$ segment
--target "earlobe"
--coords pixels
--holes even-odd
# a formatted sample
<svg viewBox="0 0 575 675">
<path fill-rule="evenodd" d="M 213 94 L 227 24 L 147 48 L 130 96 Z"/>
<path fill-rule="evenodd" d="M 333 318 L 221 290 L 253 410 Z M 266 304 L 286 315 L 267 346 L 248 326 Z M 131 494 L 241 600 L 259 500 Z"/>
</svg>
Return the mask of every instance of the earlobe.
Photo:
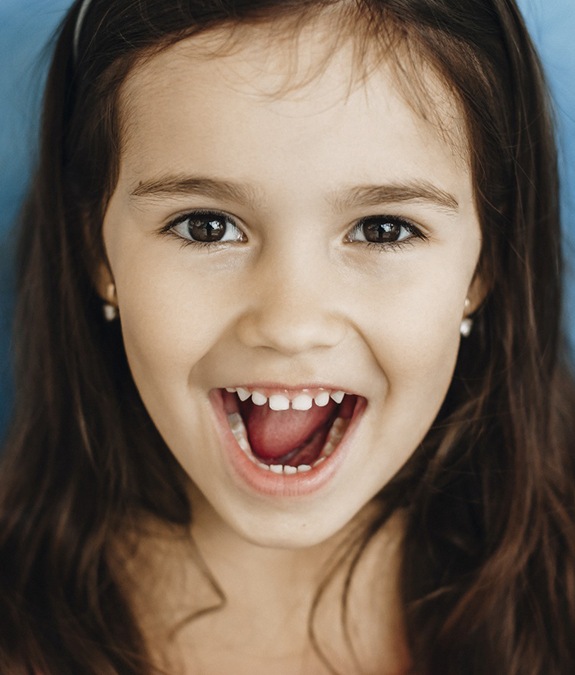
<svg viewBox="0 0 575 675">
<path fill-rule="evenodd" d="M 464 317 L 467 317 L 476 313 L 485 300 L 490 290 L 488 285 L 480 275 L 476 274 L 469 287 L 464 307 Z"/>
<path fill-rule="evenodd" d="M 115 284 L 110 270 L 107 265 L 101 264 L 97 272 L 96 287 L 98 294 L 103 301 L 102 311 L 105 319 L 110 322 L 118 318 L 119 311 Z"/>
<path fill-rule="evenodd" d="M 467 296 L 464 303 L 463 314 L 460 326 L 460 333 L 462 337 L 467 337 L 471 334 L 473 327 L 473 320 L 472 315 L 476 312 L 483 302 L 487 294 L 487 289 L 479 277 L 476 277 L 469 288 Z"/>
<path fill-rule="evenodd" d="M 105 319 L 110 322 L 118 318 L 119 312 L 117 301 L 116 292 L 116 288 L 114 283 L 109 283 L 107 287 L 106 294 L 106 301 L 103 306 L 103 311 Z"/>
</svg>

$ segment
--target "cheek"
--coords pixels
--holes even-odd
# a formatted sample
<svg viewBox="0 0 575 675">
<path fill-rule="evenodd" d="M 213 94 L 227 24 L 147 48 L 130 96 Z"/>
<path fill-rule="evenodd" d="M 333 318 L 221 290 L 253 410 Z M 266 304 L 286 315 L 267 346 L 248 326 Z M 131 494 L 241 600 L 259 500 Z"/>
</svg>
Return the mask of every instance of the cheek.
<svg viewBox="0 0 575 675">
<path fill-rule="evenodd" d="M 200 280 L 188 270 L 181 270 L 174 263 L 173 258 L 163 260 L 158 254 L 147 256 L 140 248 L 140 256 L 131 260 L 127 257 L 114 269 L 122 330 L 126 352 L 134 377 L 139 388 L 160 384 L 171 389 L 184 384 L 193 367 L 205 354 L 225 329 L 226 311 L 222 304 L 215 301 L 218 296 L 217 290 L 205 284 L 199 284 Z"/>
<path fill-rule="evenodd" d="M 385 378 L 387 394 L 386 399 L 388 404 L 394 403 L 403 410 L 402 414 L 412 415 L 415 407 L 431 422 L 444 398 L 452 378 L 459 347 L 459 338 L 458 327 L 453 322 L 425 321 L 421 319 L 401 328 L 396 325 L 374 349 L 375 357 Z M 394 407 L 394 412 L 399 413 L 398 409 Z"/>
<path fill-rule="evenodd" d="M 378 365 L 381 387 L 376 406 L 371 440 L 368 442 L 373 452 L 374 479 L 379 490 L 408 460 L 427 434 L 441 407 L 451 383 L 460 343 L 459 326 L 460 312 L 454 311 L 454 302 L 432 302 L 434 296 L 421 289 L 420 303 L 404 297 L 404 302 L 388 306 L 389 314 L 378 321 L 379 333 L 375 335 L 376 325 L 369 339 L 373 356 Z"/>
<path fill-rule="evenodd" d="M 405 353 L 409 353 L 414 361 L 423 363 L 437 353 L 450 352 L 459 344 L 459 325 L 464 313 L 464 304 L 471 274 L 459 275 L 436 275 L 435 279 L 422 268 L 422 273 L 407 279 L 407 276 L 390 291 L 388 287 L 381 289 L 378 300 L 370 303 L 364 303 L 364 314 L 372 319 L 364 323 L 373 340 L 378 333 L 381 339 L 377 341 L 392 351 L 398 349 Z"/>
<path fill-rule="evenodd" d="M 377 306 L 365 307 L 364 339 L 370 345 L 373 356 L 384 377 L 388 403 L 395 400 L 394 414 L 407 414 L 415 406 L 428 417 L 430 424 L 440 406 L 451 381 L 460 345 L 459 327 L 463 315 L 466 293 L 474 270 L 469 264 L 469 269 L 459 273 L 437 272 L 440 267 L 434 267 L 434 274 L 422 275 L 397 285 L 392 293 L 382 293 Z"/>
</svg>

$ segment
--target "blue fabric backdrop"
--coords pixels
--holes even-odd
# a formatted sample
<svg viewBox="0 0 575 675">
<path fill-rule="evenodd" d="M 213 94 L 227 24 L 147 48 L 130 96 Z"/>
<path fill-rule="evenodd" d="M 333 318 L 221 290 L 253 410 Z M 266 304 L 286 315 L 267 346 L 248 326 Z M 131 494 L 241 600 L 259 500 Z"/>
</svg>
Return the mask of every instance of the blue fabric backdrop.
<svg viewBox="0 0 575 675">
<path fill-rule="evenodd" d="M 13 292 L 13 235 L 11 228 L 26 188 L 33 156 L 40 97 L 47 58 L 43 48 L 65 11 L 71 4 L 71 0 L 0 0 L 0 437 L 8 419 L 12 395 L 9 328 L 11 320 Z M 575 250 L 575 70 L 575 0 L 518 0 L 542 56 L 555 101 L 558 114 L 564 192 L 562 204 L 568 240 L 568 260 L 575 259 L 571 252 Z M 568 281 L 567 319 L 573 343 L 575 343 L 575 278 L 572 274 Z"/>
</svg>

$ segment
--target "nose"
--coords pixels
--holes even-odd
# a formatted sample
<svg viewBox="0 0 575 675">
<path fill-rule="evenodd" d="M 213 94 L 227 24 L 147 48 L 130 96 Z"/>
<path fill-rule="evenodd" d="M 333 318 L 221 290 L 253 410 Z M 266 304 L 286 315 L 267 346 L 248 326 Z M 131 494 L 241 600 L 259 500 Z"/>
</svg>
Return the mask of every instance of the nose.
<svg viewBox="0 0 575 675">
<path fill-rule="evenodd" d="M 245 345 L 254 348 L 266 348 L 288 356 L 336 346 L 343 341 L 347 331 L 346 318 L 338 296 L 337 270 L 309 255 L 301 255 L 301 250 L 290 253 L 284 251 L 278 256 L 270 256 L 259 261 L 249 283 L 248 297 L 245 310 L 240 317 L 237 326 L 237 334 Z"/>
</svg>

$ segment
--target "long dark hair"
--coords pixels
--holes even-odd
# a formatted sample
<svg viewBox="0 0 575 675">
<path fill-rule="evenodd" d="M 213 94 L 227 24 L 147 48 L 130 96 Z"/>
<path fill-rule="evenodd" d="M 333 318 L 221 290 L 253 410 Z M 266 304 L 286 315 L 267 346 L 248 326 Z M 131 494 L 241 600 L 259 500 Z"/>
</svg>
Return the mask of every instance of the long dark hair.
<svg viewBox="0 0 575 675">
<path fill-rule="evenodd" d="M 143 512 L 175 527 L 187 528 L 192 518 L 185 476 L 151 423 L 130 376 L 118 327 L 104 324 L 93 281 L 96 265 L 104 258 L 101 223 L 117 177 L 120 146 L 118 99 L 121 85 L 140 58 L 211 27 L 294 17 L 301 20 L 330 8 L 337 31 L 353 24 L 370 30 L 362 35 L 400 38 L 414 62 L 396 64 L 416 75 L 418 58 L 430 64 L 459 102 L 465 118 L 483 245 L 478 271 L 488 292 L 469 339 L 463 342 L 451 388 L 439 416 L 422 445 L 378 497 L 379 513 L 353 549 L 348 576 L 371 540 L 397 508 L 405 510 L 407 526 L 402 552 L 401 589 L 406 630 L 414 672 L 436 674 L 564 675 L 575 670 L 575 473 L 571 416 L 575 408 L 571 382 L 561 344 L 561 261 L 555 148 L 541 69 L 513 0 L 149 0 L 93 0 L 73 46 L 80 3 L 73 5 L 59 32 L 46 92 L 39 166 L 21 223 L 17 323 L 17 402 L 0 478 L 0 670 L 16 675 L 35 669 L 47 674 L 142 675 L 152 672 L 142 634 L 111 559 L 111 544 L 118 533 L 135 526 Z"/>
</svg>

